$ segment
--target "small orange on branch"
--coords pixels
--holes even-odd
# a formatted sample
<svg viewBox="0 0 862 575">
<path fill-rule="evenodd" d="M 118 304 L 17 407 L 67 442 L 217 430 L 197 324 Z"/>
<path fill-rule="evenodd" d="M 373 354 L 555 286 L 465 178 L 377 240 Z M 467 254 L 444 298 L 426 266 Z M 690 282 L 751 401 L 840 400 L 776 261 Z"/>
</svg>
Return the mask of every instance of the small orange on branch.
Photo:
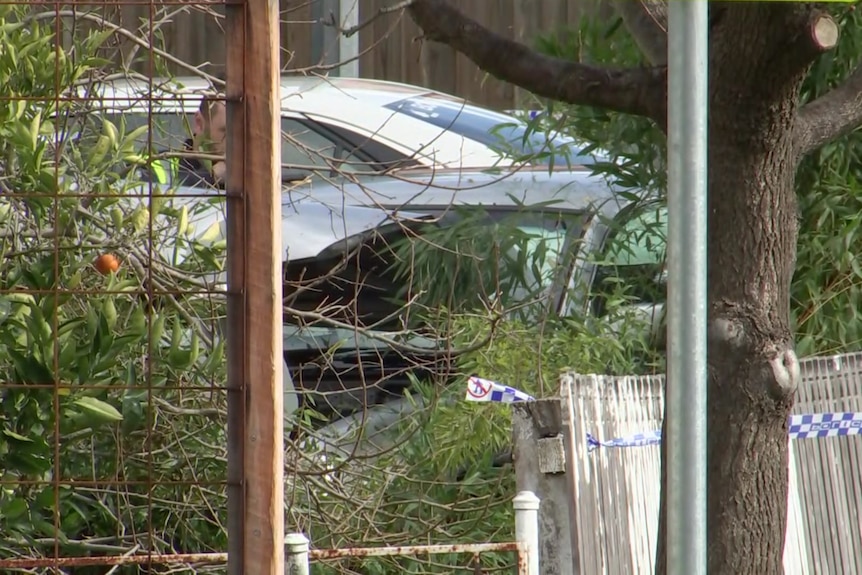
<svg viewBox="0 0 862 575">
<path fill-rule="evenodd" d="M 95 267 L 101 274 L 106 275 L 110 273 L 115 272 L 120 268 L 120 260 L 113 254 L 107 253 L 101 255 L 95 260 L 94 265 Z"/>
</svg>

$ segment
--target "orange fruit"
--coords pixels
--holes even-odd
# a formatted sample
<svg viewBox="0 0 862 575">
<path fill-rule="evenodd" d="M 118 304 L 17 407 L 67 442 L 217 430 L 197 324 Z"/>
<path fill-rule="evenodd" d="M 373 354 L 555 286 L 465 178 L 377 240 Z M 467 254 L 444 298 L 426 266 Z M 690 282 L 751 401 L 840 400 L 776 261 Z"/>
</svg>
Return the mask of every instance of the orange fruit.
<svg viewBox="0 0 862 575">
<path fill-rule="evenodd" d="M 119 259 L 113 254 L 107 253 L 109 254 L 103 254 L 95 260 L 94 265 L 100 273 L 106 275 L 112 272 L 115 272 L 119 269 L 120 265 Z"/>
</svg>

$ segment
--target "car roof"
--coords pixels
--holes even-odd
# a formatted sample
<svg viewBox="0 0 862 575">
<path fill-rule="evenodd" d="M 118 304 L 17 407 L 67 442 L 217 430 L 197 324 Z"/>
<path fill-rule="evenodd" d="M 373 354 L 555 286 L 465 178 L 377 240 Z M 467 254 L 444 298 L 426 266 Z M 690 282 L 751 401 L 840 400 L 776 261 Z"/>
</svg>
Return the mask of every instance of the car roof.
<svg viewBox="0 0 862 575">
<path fill-rule="evenodd" d="M 349 103 L 361 99 L 369 105 L 382 107 L 412 96 L 432 95 L 436 98 L 455 103 L 463 103 L 463 99 L 437 91 L 413 85 L 375 79 L 310 76 L 281 76 L 280 83 L 282 105 L 290 108 L 315 110 L 326 107 L 329 102 Z M 185 99 L 187 107 L 193 110 L 203 95 L 216 93 L 223 88 L 199 76 L 177 76 L 148 79 L 139 77 L 112 79 L 99 82 L 96 86 L 97 93 L 103 98 L 111 98 L 127 104 L 149 98 L 151 93 L 155 99 L 164 98 L 164 102 L 168 107 L 178 106 Z"/>
<path fill-rule="evenodd" d="M 280 81 L 282 111 L 320 120 L 382 142 L 408 157 L 417 157 L 426 165 L 460 169 L 491 166 L 495 164 L 510 165 L 514 163 L 472 136 L 455 132 L 455 124 L 441 119 L 435 122 L 422 118 L 423 106 L 429 105 L 439 110 L 448 107 L 447 117 L 457 117 L 459 125 L 476 129 L 472 122 L 479 122 L 482 126 L 521 123 L 518 119 L 502 113 L 470 104 L 466 100 L 431 89 L 394 82 L 370 79 L 311 76 L 283 76 Z M 153 111 L 194 113 L 205 93 L 215 94 L 217 90 L 211 82 L 196 76 L 182 76 L 171 78 L 125 78 L 107 81 L 96 86 L 97 93 L 105 100 L 105 106 L 120 110 L 136 107 L 148 110 L 151 99 Z M 400 101 L 419 97 L 424 98 L 408 113 L 399 113 Z"/>
</svg>

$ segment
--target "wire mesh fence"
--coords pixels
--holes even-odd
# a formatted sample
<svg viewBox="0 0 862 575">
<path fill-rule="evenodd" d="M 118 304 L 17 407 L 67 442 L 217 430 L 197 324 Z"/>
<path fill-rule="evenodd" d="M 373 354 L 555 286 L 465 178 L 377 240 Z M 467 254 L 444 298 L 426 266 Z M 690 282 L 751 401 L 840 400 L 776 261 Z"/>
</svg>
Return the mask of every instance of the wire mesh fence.
<svg viewBox="0 0 862 575">
<path fill-rule="evenodd" d="M 179 64 L 158 40 L 178 12 L 214 13 L 221 3 L 133 1 L 103 4 L 37 2 L 0 5 L 0 99 L 2 162 L 0 220 L 3 259 L 0 263 L 0 474 L 0 572 L 88 573 L 189 572 L 192 565 L 224 562 L 227 545 L 227 406 L 224 320 L 226 316 L 225 159 L 226 98 L 224 81 L 186 65 L 187 81 L 168 81 L 167 66 Z M 128 7 L 139 11 L 138 18 L 126 22 L 119 16 Z"/>
</svg>

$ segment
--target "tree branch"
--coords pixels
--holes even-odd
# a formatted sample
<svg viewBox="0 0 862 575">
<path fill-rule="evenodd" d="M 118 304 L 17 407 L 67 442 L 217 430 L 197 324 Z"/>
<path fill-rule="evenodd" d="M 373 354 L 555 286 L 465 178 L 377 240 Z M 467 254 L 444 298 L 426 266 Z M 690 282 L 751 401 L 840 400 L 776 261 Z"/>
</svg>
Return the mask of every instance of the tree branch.
<svg viewBox="0 0 862 575">
<path fill-rule="evenodd" d="M 804 106 L 801 110 L 797 119 L 796 130 L 802 153 L 807 154 L 853 131 L 862 124 L 862 64 L 860 64 L 842 84 L 829 92 Z"/>
<path fill-rule="evenodd" d="M 634 40 L 649 62 L 655 65 L 665 65 L 667 61 L 667 47 L 668 43 L 667 30 L 667 3 L 661 0 L 613 0 L 614 7 Z"/>
<path fill-rule="evenodd" d="M 425 39 L 446 44 L 466 56 L 482 69 L 500 79 L 516 85 L 540 96 L 572 104 L 594 106 L 609 110 L 652 118 L 663 127 L 666 119 L 666 83 L 667 71 L 665 67 L 621 69 L 610 69 L 565 60 L 544 55 L 520 43 L 497 34 L 468 17 L 444 0 L 414 0 L 408 8 L 411 17 L 422 30 Z"/>
</svg>

